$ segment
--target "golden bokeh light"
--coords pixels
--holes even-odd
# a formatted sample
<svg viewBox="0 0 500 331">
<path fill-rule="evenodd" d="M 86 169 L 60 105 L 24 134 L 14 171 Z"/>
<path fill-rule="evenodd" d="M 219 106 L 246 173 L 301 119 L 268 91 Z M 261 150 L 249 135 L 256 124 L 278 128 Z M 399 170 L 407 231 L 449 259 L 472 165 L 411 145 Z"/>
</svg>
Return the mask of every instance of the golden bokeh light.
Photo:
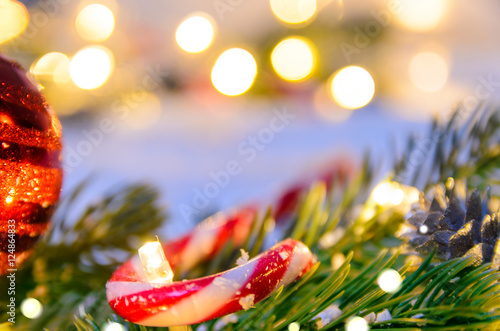
<svg viewBox="0 0 500 331">
<path fill-rule="evenodd" d="M 278 43 L 271 53 L 271 63 L 276 73 L 285 80 L 290 81 L 299 81 L 304 79 L 309 76 L 315 67 L 316 57 L 316 51 L 310 42 L 306 39 L 298 37 L 289 37 Z"/>
<path fill-rule="evenodd" d="M 317 8 L 316 0 L 270 0 L 271 9 L 273 13 L 280 21 L 291 24 L 297 24 L 305 22 L 309 20 L 313 17 L 316 12 Z"/>
<path fill-rule="evenodd" d="M 442 20 L 448 6 L 448 0 L 400 0 L 397 7 L 394 11 L 399 22 L 405 27 L 413 31 L 420 32 L 429 31 L 437 27 Z"/>
<path fill-rule="evenodd" d="M 30 319 L 36 319 L 40 317 L 43 311 L 43 308 L 41 303 L 37 299 L 31 298 L 27 298 L 22 301 L 20 308 L 21 312 L 24 316 L 25 316 Z"/>
<path fill-rule="evenodd" d="M 372 197 L 376 204 L 383 206 L 398 205 L 402 203 L 405 196 L 403 191 L 397 182 L 389 182 L 385 181 L 380 183 L 376 186 L 372 192 Z"/>
<path fill-rule="evenodd" d="M 71 60 L 70 65 L 70 74 L 73 81 L 78 87 L 89 90 L 91 89 L 95 89 L 103 85 L 109 78 L 114 68 L 114 58 L 111 52 L 107 48 L 100 46 L 89 46 L 77 52 Z"/>
<path fill-rule="evenodd" d="M 402 279 L 401 275 L 396 270 L 392 269 L 386 269 L 379 275 L 377 279 L 377 283 L 382 290 L 388 293 L 394 293 L 398 291 L 401 287 Z"/>
<path fill-rule="evenodd" d="M 76 29 L 78 33 L 83 39 L 94 42 L 100 42 L 109 38 L 114 30 L 115 24 L 115 18 L 113 12 L 107 7 L 101 4 L 90 4 L 82 9 L 78 14 L 75 23 Z"/>
<path fill-rule="evenodd" d="M 69 72 L 69 68 L 70 62 L 69 58 L 65 54 L 57 52 L 51 52 L 44 55 L 31 67 L 30 71 L 40 83 L 47 81 L 54 82 L 58 84 L 65 84 L 70 82 L 71 78 Z"/>
<path fill-rule="evenodd" d="M 179 26 L 176 31 L 176 40 L 178 45 L 185 51 L 191 53 L 198 53 L 204 51 L 209 47 L 213 40 L 215 32 L 215 20 L 207 14 L 203 13 L 195 13 L 186 18 Z"/>
<path fill-rule="evenodd" d="M 127 330 L 122 324 L 115 322 L 111 322 L 111 321 L 104 324 L 103 329 L 103 331 L 125 331 Z"/>
<path fill-rule="evenodd" d="M 448 70 L 448 66 L 445 60 L 438 54 L 431 52 L 423 52 L 414 56 L 411 61 L 409 67 L 409 73 L 412 83 L 419 89 L 425 92 L 435 92 L 440 90 L 447 82 L 449 73 Z"/>
<path fill-rule="evenodd" d="M 300 330 L 300 326 L 297 322 L 293 322 L 288 325 L 288 331 L 298 331 Z"/>
<path fill-rule="evenodd" d="M 346 331 L 367 331 L 370 329 L 368 324 L 366 320 L 364 318 L 357 316 L 350 318 L 346 321 L 345 327 Z"/>
<path fill-rule="evenodd" d="M 418 189 L 412 186 L 403 185 L 395 181 L 385 180 L 376 185 L 371 194 L 370 199 L 376 204 L 380 206 L 388 207 L 401 205 L 402 206 L 410 206 L 414 203 L 419 201 L 420 193 Z"/>
<path fill-rule="evenodd" d="M 22 33 L 25 29 L 28 23 L 29 19 L 29 14 L 24 5 L 16 1 L 6 0 L 0 0 L 0 44 L 5 42 L 17 36 Z"/>
<path fill-rule="evenodd" d="M 239 48 L 233 48 L 227 50 L 220 55 L 216 61 L 211 73 L 211 78 L 213 86 L 221 93 L 230 96 L 235 96 L 243 94 L 252 86 L 257 74 L 257 64 L 253 56 L 246 50 Z"/>
<path fill-rule="evenodd" d="M 349 66 L 343 68 L 334 75 L 331 81 L 331 92 L 334 99 L 340 106 L 349 109 L 356 109 L 366 106 L 372 99 L 375 92 L 375 84 L 373 78 L 367 70 L 358 66 Z"/>
</svg>

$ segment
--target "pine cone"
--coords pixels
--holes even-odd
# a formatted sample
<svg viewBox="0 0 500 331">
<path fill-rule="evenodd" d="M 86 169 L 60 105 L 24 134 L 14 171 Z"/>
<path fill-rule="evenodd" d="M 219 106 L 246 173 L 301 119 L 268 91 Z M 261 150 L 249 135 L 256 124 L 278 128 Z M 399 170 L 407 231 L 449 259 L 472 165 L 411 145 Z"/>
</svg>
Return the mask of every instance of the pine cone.
<svg viewBox="0 0 500 331">
<path fill-rule="evenodd" d="M 442 186 L 435 187 L 430 194 L 431 200 L 426 196 L 422 194 L 419 203 L 412 208 L 411 216 L 406 221 L 413 229 L 402 236 L 408 238 L 413 251 L 421 255 L 427 255 L 435 249 L 438 257 L 444 260 L 465 256 L 474 256 L 476 266 L 491 261 L 496 269 L 500 267 L 500 242 L 497 238 L 500 236 L 499 213 L 488 210 L 487 196 L 482 199 L 479 190 L 472 192 L 465 203 L 466 197 L 465 189 L 459 190 L 452 179 L 447 183 L 448 191 Z M 460 195 L 460 191 L 465 192 Z"/>
</svg>

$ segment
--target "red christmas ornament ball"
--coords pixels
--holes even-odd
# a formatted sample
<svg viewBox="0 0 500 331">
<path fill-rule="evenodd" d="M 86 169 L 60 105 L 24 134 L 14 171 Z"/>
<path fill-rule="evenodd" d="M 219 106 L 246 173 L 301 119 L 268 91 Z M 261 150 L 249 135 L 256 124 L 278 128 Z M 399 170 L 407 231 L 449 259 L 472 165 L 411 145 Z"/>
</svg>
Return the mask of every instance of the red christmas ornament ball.
<svg viewBox="0 0 500 331">
<path fill-rule="evenodd" d="M 30 254 L 36 241 L 47 229 L 54 205 L 58 200 L 62 182 L 61 148 L 61 129 L 59 121 L 49 110 L 43 97 L 38 90 L 29 80 L 21 67 L 0 55 L 0 274 L 8 273 L 8 269 L 17 269 Z"/>
</svg>

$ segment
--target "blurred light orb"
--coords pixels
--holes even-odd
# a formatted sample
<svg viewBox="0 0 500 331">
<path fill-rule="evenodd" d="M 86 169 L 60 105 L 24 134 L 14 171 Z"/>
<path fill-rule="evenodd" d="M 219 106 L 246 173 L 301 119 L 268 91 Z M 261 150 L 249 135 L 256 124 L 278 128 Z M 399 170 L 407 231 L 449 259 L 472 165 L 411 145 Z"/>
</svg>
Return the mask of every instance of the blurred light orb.
<svg viewBox="0 0 500 331">
<path fill-rule="evenodd" d="M 239 48 L 233 48 L 225 51 L 219 56 L 212 70 L 211 75 L 212 85 L 221 93 L 230 96 L 235 96 L 243 94 L 253 85 L 257 72 L 257 64 L 253 56 L 246 50 Z"/>
<path fill-rule="evenodd" d="M 428 231 L 428 226 L 424 224 L 425 225 L 420 226 L 419 231 L 424 234 L 426 234 Z"/>
<path fill-rule="evenodd" d="M 349 109 L 358 109 L 368 104 L 373 98 L 375 91 L 375 84 L 373 78 L 367 70 L 358 66 L 348 66 L 343 68 L 335 74 L 331 82 L 331 92 L 334 99 L 340 106 Z"/>
<path fill-rule="evenodd" d="M 283 22 L 291 24 L 297 24 L 302 23 L 310 19 L 316 13 L 317 7 L 316 0 L 270 0 L 270 4 L 272 12 L 277 18 Z"/>
<path fill-rule="evenodd" d="M 110 37 L 115 27 L 115 20 L 113 12 L 107 7 L 101 4 L 90 4 L 82 9 L 77 16 L 75 24 L 78 34 L 87 41 L 98 42 L 104 41 Z"/>
<path fill-rule="evenodd" d="M 300 325 L 298 323 L 294 322 L 293 322 L 288 325 L 288 330 L 291 331 L 299 331 L 300 329 Z"/>
<path fill-rule="evenodd" d="M 316 56 L 313 47 L 309 41 L 303 38 L 295 37 L 291 37 L 285 39 L 276 45 L 271 54 L 271 63 L 276 73 L 283 79 L 289 81 L 299 81 L 304 79 L 310 75 L 315 65 Z"/>
<path fill-rule="evenodd" d="M 115 322 L 107 322 L 103 327 L 103 331 L 126 331 L 126 329 L 122 324 Z"/>
<path fill-rule="evenodd" d="M 371 196 L 372 196 L 375 203 L 381 206 L 388 206 L 392 205 L 396 206 L 402 203 L 405 197 L 405 195 L 399 184 L 396 182 L 391 182 L 385 181 L 380 183 L 376 186 L 372 192 Z"/>
<path fill-rule="evenodd" d="M 382 290 L 388 293 L 394 293 L 398 291 L 401 287 L 402 279 L 401 275 L 395 270 L 393 269 L 386 269 L 379 275 L 377 279 L 377 283 Z"/>
<path fill-rule="evenodd" d="M 440 90 L 447 82 L 449 73 L 448 70 L 448 66 L 445 60 L 438 54 L 431 52 L 423 52 L 414 56 L 410 62 L 409 71 L 410 78 L 413 84 L 419 89 L 425 92 L 435 92 Z"/>
<path fill-rule="evenodd" d="M 448 7 L 448 0 L 399 0 L 398 6 L 394 11 L 401 24 L 412 31 L 421 32 L 429 31 L 437 27 L 441 21 Z"/>
<path fill-rule="evenodd" d="M 109 78 L 114 68 L 114 59 L 112 53 L 107 48 L 100 46 L 89 46 L 77 52 L 70 61 L 70 74 L 73 81 L 76 85 L 82 89 L 90 90 L 91 89 L 95 89 L 103 85 Z"/>
<path fill-rule="evenodd" d="M 24 316 L 25 316 L 30 319 L 36 319 L 40 317 L 43 311 L 43 308 L 41 303 L 37 299 L 31 298 L 27 298 L 22 301 L 20 308 L 21 312 Z"/>
<path fill-rule="evenodd" d="M 0 44 L 9 40 L 17 36 L 23 32 L 27 26 L 29 20 L 29 16 L 28 12 L 22 3 L 16 1 L 6 0 L 0 0 Z"/>
<path fill-rule="evenodd" d="M 183 21 L 176 30 L 176 40 L 178 45 L 185 51 L 191 53 L 198 53 L 207 49 L 211 44 L 213 40 L 215 32 L 215 22 L 213 18 L 207 14 L 203 13 L 198 13 L 192 15 Z"/>
<path fill-rule="evenodd" d="M 67 83 L 71 81 L 71 78 L 69 74 L 69 68 L 70 62 L 69 58 L 65 54 L 57 52 L 51 52 L 44 55 L 31 67 L 30 71 L 35 77 L 39 82 L 48 81 L 52 81 L 56 83 Z"/>
<path fill-rule="evenodd" d="M 355 317 L 349 318 L 346 322 L 346 331 L 368 331 L 369 327 L 367 322 L 364 318 L 357 316 Z"/>
</svg>

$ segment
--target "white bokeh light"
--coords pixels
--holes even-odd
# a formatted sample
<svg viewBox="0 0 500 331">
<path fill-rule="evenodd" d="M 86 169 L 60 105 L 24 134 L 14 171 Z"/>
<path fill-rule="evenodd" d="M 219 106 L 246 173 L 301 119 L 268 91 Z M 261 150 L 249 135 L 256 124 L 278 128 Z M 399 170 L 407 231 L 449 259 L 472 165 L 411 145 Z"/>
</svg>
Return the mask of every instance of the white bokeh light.
<svg viewBox="0 0 500 331">
<path fill-rule="evenodd" d="M 123 325 L 116 322 L 107 322 L 103 327 L 103 331 L 126 331 L 126 329 Z"/>
<path fill-rule="evenodd" d="M 428 231 L 428 227 L 427 225 L 424 225 L 420 226 L 419 230 L 422 234 L 426 234 Z"/>
<path fill-rule="evenodd" d="M 209 47 L 213 40 L 215 32 L 215 22 L 212 17 L 204 13 L 196 13 L 185 19 L 179 26 L 176 31 L 176 39 L 177 43 L 184 51 L 192 53 L 198 53 L 204 51 Z"/>
<path fill-rule="evenodd" d="M 400 187 L 398 183 L 394 182 L 387 182 L 385 181 L 378 184 L 374 189 L 372 193 L 372 196 L 376 204 L 383 206 L 394 205 L 398 205 L 402 203 L 405 197 L 405 195 L 403 191 Z"/>
<path fill-rule="evenodd" d="M 115 20 L 113 12 L 107 7 L 101 4 L 90 4 L 82 9 L 78 14 L 75 23 L 76 30 L 81 37 L 86 40 L 96 42 L 104 41 L 110 37 L 115 27 Z"/>
<path fill-rule="evenodd" d="M 21 313 L 25 316 L 30 319 L 35 319 L 39 318 L 42 314 L 43 310 L 43 307 L 41 303 L 37 299 L 31 298 L 25 298 L 27 299 L 23 300 L 20 306 Z"/>
<path fill-rule="evenodd" d="M 220 93 L 230 96 L 236 96 L 244 93 L 253 85 L 257 72 L 257 64 L 253 56 L 246 50 L 239 48 L 232 48 L 222 53 L 216 61 L 211 73 L 211 79 L 214 86 Z"/>
<path fill-rule="evenodd" d="M 401 288 L 402 278 L 401 276 L 396 270 L 392 269 L 387 269 L 383 271 L 382 271 L 380 275 L 378 276 L 377 281 L 378 284 L 380 288 L 384 291 L 388 293 L 394 293 L 400 289 Z"/>
<path fill-rule="evenodd" d="M 369 330 L 369 326 L 365 319 L 361 318 L 363 317 L 356 316 L 351 318 L 346 321 L 346 331 L 367 331 Z"/>
<path fill-rule="evenodd" d="M 310 75 L 315 65 L 315 51 L 309 41 L 303 38 L 297 37 L 289 37 L 278 43 L 271 53 L 271 63 L 276 73 L 282 78 L 289 81 L 299 81 L 304 79 Z"/>
<path fill-rule="evenodd" d="M 297 24 L 302 23 L 309 20 L 313 17 L 316 12 L 317 8 L 316 0 L 270 0 L 271 9 L 274 15 L 281 21 L 290 24 Z"/>
<path fill-rule="evenodd" d="M 100 46 L 91 46 L 83 49 L 76 53 L 74 57 L 71 59 L 70 66 L 70 74 L 73 81 L 77 86 L 83 89 L 94 89 L 103 85 L 109 78 L 114 68 L 114 59 L 112 53 L 107 48 Z"/>
<path fill-rule="evenodd" d="M 335 74 L 331 82 L 331 92 L 334 99 L 340 106 L 349 109 L 356 109 L 366 106 L 372 99 L 375 92 L 375 84 L 373 78 L 367 70 L 358 66 L 349 66 L 343 68 Z"/>
<path fill-rule="evenodd" d="M 71 78 L 69 74 L 69 70 L 70 60 L 65 54 L 57 52 L 51 52 L 44 55 L 38 60 L 34 64 L 30 70 L 30 71 L 35 77 L 39 82 L 49 80 L 58 83 L 67 83 L 71 81 Z"/>
</svg>

